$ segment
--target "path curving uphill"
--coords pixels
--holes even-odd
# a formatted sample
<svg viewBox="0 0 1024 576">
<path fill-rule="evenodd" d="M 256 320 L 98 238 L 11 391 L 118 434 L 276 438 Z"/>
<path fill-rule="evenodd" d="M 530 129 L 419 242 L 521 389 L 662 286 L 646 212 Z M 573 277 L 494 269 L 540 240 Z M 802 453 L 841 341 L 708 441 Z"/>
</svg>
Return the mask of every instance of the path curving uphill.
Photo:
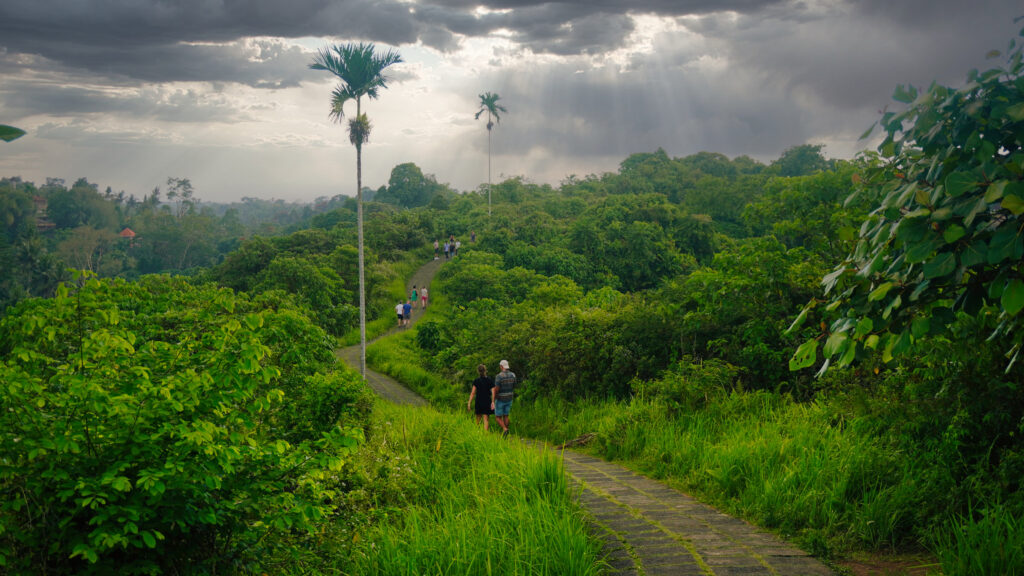
<svg viewBox="0 0 1024 576">
<path fill-rule="evenodd" d="M 366 378 L 368 385 L 380 396 L 392 402 L 400 404 L 426 405 L 427 401 L 421 396 L 402 385 L 392 378 L 374 371 L 367 367 Z M 428 296 L 431 283 L 441 265 L 442 260 L 433 260 L 417 270 L 407 283 L 406 292 L 411 293 L 413 285 L 419 289 L 424 286 L 428 286 Z M 358 370 L 359 362 L 360 344 L 336 350 L 336 356 L 349 366 Z M 413 307 L 412 323 L 417 322 L 422 316 L 424 312 L 418 305 Z M 384 335 L 385 336 L 399 329 L 396 327 Z"/>
<path fill-rule="evenodd" d="M 817 560 L 771 533 L 720 512 L 661 482 L 647 478 L 624 467 L 571 450 L 562 450 L 565 471 L 580 488 L 580 502 L 589 514 L 596 532 L 603 541 L 605 558 L 613 575 L 632 576 L 832 576 L 834 572 Z M 392 378 L 367 369 L 367 381 L 377 394 L 395 403 L 425 405 L 425 400 Z M 420 268 L 410 280 L 407 288 L 429 286 L 442 261 L 437 259 Z M 337 355 L 350 366 L 358 366 L 359 345 L 339 350 Z M 540 449 L 553 450 L 549 445 L 529 440 Z M 413 315 L 413 323 L 423 314 L 418 308 Z"/>
</svg>

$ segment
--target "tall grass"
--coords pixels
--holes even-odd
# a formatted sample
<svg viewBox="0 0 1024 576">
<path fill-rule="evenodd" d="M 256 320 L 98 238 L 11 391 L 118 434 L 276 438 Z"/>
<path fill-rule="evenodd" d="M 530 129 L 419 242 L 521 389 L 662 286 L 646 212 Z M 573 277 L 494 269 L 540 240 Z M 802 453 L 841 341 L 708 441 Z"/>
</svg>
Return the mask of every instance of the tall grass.
<svg viewBox="0 0 1024 576">
<path fill-rule="evenodd" d="M 370 443 L 382 447 L 382 457 L 406 463 L 399 481 L 403 489 L 393 493 L 391 505 L 401 504 L 395 511 L 364 527 L 353 539 L 357 543 L 351 557 L 339 562 L 337 568 L 351 574 L 408 575 L 430 574 L 461 575 L 512 574 L 585 576 L 599 573 L 598 545 L 588 539 L 586 522 L 572 497 L 558 457 L 515 442 L 503 441 L 495 434 L 486 434 L 468 420 L 454 419 L 431 410 L 380 405 L 380 431 Z"/>
<path fill-rule="evenodd" d="M 1000 575 L 1013 576 L 1024 576 L 1024 520 L 1010 513 L 1004 507 L 996 505 L 976 513 L 969 509 L 967 517 L 953 517 L 943 531 L 936 533 L 930 543 L 941 564 L 943 573 L 948 576 Z"/>
<path fill-rule="evenodd" d="M 536 435 L 557 443 L 592 431 L 598 434 L 592 449 L 607 458 L 628 461 L 635 467 L 699 495 L 715 505 L 791 536 L 813 553 L 827 557 L 837 547 L 881 549 L 921 540 L 924 535 L 915 531 L 920 515 L 942 502 L 943 479 L 922 486 L 917 463 L 880 438 L 833 419 L 830 411 L 820 403 L 798 403 L 771 393 L 735 393 L 703 409 L 670 417 L 662 403 L 636 399 L 628 403 L 563 403 L 549 401 L 518 405 L 513 416 L 522 433 Z"/>
</svg>

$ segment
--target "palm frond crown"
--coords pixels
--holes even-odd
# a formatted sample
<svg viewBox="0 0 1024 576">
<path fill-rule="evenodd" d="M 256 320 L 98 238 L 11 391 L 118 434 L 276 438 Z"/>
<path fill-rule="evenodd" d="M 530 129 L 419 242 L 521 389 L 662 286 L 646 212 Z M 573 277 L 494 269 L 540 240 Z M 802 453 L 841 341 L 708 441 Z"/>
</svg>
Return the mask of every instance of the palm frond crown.
<svg viewBox="0 0 1024 576">
<path fill-rule="evenodd" d="M 480 110 L 475 114 L 475 119 L 479 119 L 482 114 L 487 113 L 489 118 L 493 117 L 494 123 L 500 122 L 500 116 L 499 112 L 508 112 L 504 107 L 497 103 L 501 96 L 496 93 L 486 92 L 479 95 L 480 101 Z M 489 119 L 488 130 L 492 127 Z"/>
<path fill-rule="evenodd" d="M 389 66 L 402 62 L 400 54 L 390 49 L 382 53 L 377 53 L 373 43 L 349 43 L 319 49 L 310 68 L 316 70 L 329 71 L 341 80 L 341 84 L 334 91 L 332 95 L 330 117 L 340 121 L 343 116 L 342 106 L 349 100 L 359 100 L 363 95 L 376 100 L 380 89 L 386 88 L 388 79 L 382 72 Z"/>
</svg>

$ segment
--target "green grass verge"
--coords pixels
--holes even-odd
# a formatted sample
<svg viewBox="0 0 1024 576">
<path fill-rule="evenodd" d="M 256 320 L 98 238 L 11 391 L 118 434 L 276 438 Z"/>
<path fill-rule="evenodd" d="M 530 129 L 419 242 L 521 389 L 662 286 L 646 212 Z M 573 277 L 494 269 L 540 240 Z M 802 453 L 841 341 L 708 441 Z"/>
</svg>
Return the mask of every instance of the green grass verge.
<svg viewBox="0 0 1024 576">
<path fill-rule="evenodd" d="M 376 516 L 349 537 L 356 543 L 348 556 L 334 567 L 344 573 L 390 575 L 448 574 L 473 575 L 500 574 L 589 576 L 598 573 L 602 565 L 598 558 L 599 546 L 588 538 L 586 520 L 574 501 L 557 455 L 485 433 L 468 419 L 457 419 L 430 409 L 395 406 L 379 402 L 369 458 L 377 468 L 375 482 L 387 484 L 387 489 L 377 490 L 385 499 L 375 502 Z"/>
<path fill-rule="evenodd" d="M 459 398 L 464 400 L 461 388 L 424 368 L 422 352 L 415 344 L 415 327 L 374 343 L 367 348 L 367 363 L 376 371 L 389 375 L 424 397 L 437 408 L 452 409 L 459 405 Z"/>
</svg>

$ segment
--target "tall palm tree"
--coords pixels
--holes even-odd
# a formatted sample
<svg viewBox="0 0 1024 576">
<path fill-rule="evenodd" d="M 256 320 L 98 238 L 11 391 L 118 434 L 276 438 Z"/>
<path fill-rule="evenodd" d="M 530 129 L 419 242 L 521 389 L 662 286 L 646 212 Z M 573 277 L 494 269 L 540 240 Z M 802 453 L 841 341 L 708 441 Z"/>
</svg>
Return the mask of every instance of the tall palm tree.
<svg viewBox="0 0 1024 576">
<path fill-rule="evenodd" d="M 361 110 L 361 98 L 365 96 L 371 99 L 377 99 L 380 90 L 387 88 L 387 79 L 383 73 L 388 66 L 403 62 L 398 52 L 390 49 L 380 54 L 376 53 L 374 43 L 350 43 L 342 45 L 334 45 L 319 50 L 309 68 L 331 72 L 342 81 L 332 92 L 330 118 L 342 122 L 344 104 L 355 99 L 357 115 L 349 120 L 349 138 L 357 153 L 357 209 L 360 334 L 361 338 L 360 371 L 365 379 L 366 335 L 365 326 L 366 320 L 363 219 L 363 203 L 361 173 L 361 146 L 368 141 L 371 129 L 369 119 Z"/>
<path fill-rule="evenodd" d="M 486 92 L 479 95 L 480 101 L 480 110 L 475 114 L 475 119 L 479 119 L 481 115 L 486 112 L 487 116 L 487 122 L 486 127 L 488 131 L 488 214 L 490 217 L 491 211 L 491 131 L 494 125 L 500 121 L 500 116 L 499 112 L 508 112 L 505 108 L 497 103 L 500 97 L 497 93 Z"/>
</svg>

